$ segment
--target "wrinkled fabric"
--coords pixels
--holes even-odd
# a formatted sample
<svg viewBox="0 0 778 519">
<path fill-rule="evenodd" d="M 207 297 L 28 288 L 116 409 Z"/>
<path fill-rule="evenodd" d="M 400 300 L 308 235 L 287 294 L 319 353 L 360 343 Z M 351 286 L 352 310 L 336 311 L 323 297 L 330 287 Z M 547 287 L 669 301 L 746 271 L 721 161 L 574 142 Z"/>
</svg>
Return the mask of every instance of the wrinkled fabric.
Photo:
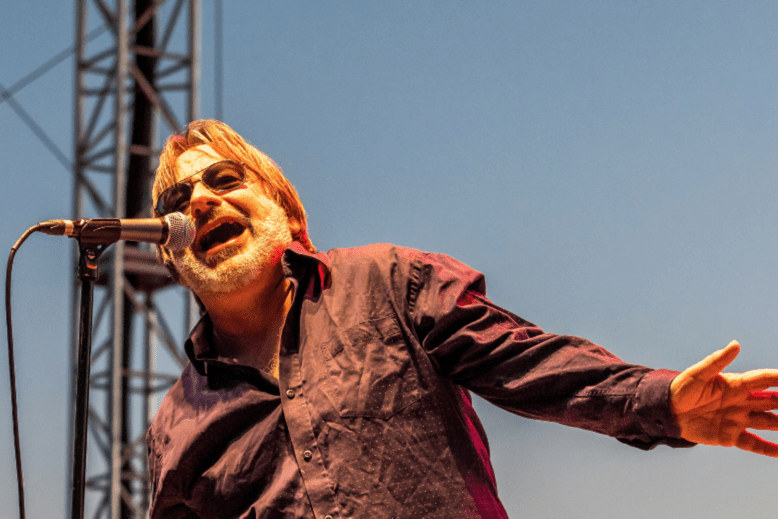
<svg viewBox="0 0 778 519">
<path fill-rule="evenodd" d="M 507 517 L 498 495 L 486 434 L 471 404 L 470 391 L 515 414 L 595 431 L 645 450 L 660 444 L 686 446 L 669 408 L 669 384 L 677 373 L 627 364 L 599 346 L 578 337 L 552 335 L 487 300 L 484 276 L 450 257 L 385 244 L 310 254 L 295 242 L 283 255 L 284 272 L 295 288 L 295 297 L 283 330 L 278 378 L 220 358 L 210 342 L 212 323 L 206 314 L 185 343 L 190 362 L 163 402 L 147 435 L 152 489 L 151 518 L 368 518 L 411 517 L 442 518 Z"/>
</svg>

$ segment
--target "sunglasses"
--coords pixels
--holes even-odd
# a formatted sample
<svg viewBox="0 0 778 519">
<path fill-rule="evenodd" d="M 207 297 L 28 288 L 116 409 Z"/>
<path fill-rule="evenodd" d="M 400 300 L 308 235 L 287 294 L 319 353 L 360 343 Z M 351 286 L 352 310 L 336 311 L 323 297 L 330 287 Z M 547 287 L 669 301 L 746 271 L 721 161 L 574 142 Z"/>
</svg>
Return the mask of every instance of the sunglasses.
<svg viewBox="0 0 778 519">
<path fill-rule="evenodd" d="M 197 182 L 201 182 L 213 193 L 225 193 L 241 187 L 244 183 L 246 178 L 246 163 L 239 163 L 232 160 L 224 160 L 215 163 L 208 167 L 174 184 L 163 191 L 159 196 L 155 210 L 160 217 L 176 212 L 184 212 L 189 206 L 194 187 Z M 190 180 L 195 176 L 202 174 L 201 178 L 197 180 Z"/>
</svg>

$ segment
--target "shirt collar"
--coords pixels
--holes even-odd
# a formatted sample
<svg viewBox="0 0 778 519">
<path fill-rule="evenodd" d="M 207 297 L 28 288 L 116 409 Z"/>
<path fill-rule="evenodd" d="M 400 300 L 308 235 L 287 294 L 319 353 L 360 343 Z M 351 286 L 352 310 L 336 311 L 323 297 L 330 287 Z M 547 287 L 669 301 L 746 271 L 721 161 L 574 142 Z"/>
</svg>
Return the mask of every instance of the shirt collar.
<svg viewBox="0 0 778 519">
<path fill-rule="evenodd" d="M 308 271 L 312 265 L 316 265 L 317 283 L 319 289 L 327 288 L 330 284 L 330 271 L 331 267 L 328 255 L 322 252 L 313 253 L 307 250 L 299 242 L 295 241 L 290 244 L 284 252 L 282 259 L 285 277 L 294 277 L 300 280 L 303 278 L 302 274 Z"/>
</svg>

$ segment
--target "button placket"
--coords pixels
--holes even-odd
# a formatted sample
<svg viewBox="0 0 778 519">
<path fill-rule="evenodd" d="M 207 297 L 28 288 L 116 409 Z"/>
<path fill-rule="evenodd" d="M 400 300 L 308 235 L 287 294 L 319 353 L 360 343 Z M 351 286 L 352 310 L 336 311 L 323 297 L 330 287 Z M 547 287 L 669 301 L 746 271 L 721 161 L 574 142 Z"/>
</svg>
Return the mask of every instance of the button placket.
<svg viewBox="0 0 778 519">
<path fill-rule="evenodd" d="M 282 394 L 287 397 L 282 399 L 282 406 L 286 424 L 293 449 L 297 457 L 299 469 L 316 517 L 323 519 L 337 517 L 337 501 L 328 475 L 321 457 L 311 425 L 311 418 L 308 410 L 306 397 L 302 390 L 302 383 L 299 366 L 300 358 L 300 353 L 294 353 L 282 358 L 280 382 L 288 382 L 286 389 L 282 388 Z"/>
</svg>

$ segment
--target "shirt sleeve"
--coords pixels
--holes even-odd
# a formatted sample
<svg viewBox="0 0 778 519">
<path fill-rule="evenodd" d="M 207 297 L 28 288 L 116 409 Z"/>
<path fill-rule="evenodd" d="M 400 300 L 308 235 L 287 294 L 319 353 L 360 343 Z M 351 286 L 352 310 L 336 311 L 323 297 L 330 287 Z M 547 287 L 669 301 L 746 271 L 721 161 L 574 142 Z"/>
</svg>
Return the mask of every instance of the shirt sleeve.
<svg viewBox="0 0 778 519">
<path fill-rule="evenodd" d="M 626 363 L 602 347 L 579 337 L 548 334 L 533 324 L 492 303 L 485 296 L 486 289 L 483 275 L 448 256 L 422 253 L 411 264 L 408 297 L 409 312 L 420 343 L 439 373 L 502 408 L 525 417 L 555 422 L 612 436 L 627 444 L 647 450 L 661 444 L 677 447 L 694 445 L 680 438 L 680 431 L 669 405 L 669 385 L 678 372 L 651 369 Z"/>
</svg>

